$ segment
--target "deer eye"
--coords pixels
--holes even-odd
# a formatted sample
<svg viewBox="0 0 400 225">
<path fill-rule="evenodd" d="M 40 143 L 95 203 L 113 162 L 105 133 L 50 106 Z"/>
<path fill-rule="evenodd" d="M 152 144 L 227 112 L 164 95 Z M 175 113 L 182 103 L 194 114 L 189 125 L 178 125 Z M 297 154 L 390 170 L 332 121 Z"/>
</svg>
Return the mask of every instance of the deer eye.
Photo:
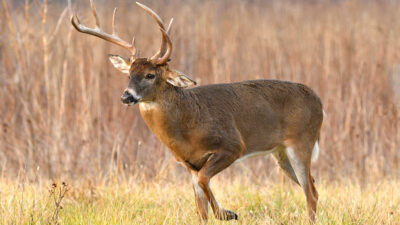
<svg viewBox="0 0 400 225">
<path fill-rule="evenodd" d="M 153 74 L 147 74 L 146 77 L 146 79 L 154 79 L 155 77 L 155 75 Z"/>
</svg>

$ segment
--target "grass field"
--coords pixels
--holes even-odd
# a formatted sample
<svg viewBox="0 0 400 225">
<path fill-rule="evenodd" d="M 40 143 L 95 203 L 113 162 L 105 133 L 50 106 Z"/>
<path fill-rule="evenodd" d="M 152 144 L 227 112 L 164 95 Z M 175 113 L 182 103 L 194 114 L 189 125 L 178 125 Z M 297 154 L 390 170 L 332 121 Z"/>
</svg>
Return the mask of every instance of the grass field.
<svg viewBox="0 0 400 225">
<path fill-rule="evenodd" d="M 59 183 L 53 188 L 51 182 L 46 182 L 34 184 L 22 184 L 16 185 L 15 181 L 7 181 L 3 180 L 0 184 L 0 224 L 7 224 L 144 224 L 198 224 L 192 189 L 188 182 L 172 183 L 163 181 L 158 183 L 140 182 L 136 180 L 125 181 L 121 183 L 114 182 L 94 184 L 86 181 L 69 184 L 65 187 Z M 209 214 L 209 224 L 307 224 L 307 216 L 304 196 L 300 188 L 290 184 L 264 182 L 256 184 L 247 180 L 224 181 L 220 177 L 211 184 L 222 207 L 236 211 L 239 216 L 239 221 L 222 222 L 216 220 Z M 399 181 L 386 181 L 362 186 L 353 183 L 341 184 L 318 183 L 318 187 L 320 195 L 317 224 L 400 224 L 400 193 L 398 189 Z M 68 188 L 64 198 L 59 201 L 59 193 Z M 60 207 L 56 206 L 61 201 Z"/>
</svg>

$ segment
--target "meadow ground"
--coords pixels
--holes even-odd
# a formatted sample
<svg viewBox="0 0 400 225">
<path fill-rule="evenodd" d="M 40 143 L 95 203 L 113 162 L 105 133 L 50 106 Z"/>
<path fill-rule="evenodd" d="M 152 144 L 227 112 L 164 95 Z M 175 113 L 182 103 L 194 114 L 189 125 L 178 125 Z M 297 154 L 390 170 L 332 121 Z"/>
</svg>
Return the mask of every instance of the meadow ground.
<svg viewBox="0 0 400 225">
<path fill-rule="evenodd" d="M 26 183 L 4 180 L 0 184 L 0 224 L 137 224 L 198 224 L 192 189 L 189 182 L 174 183 L 165 181 L 157 182 L 138 182 L 133 179 L 129 181 L 93 184 L 87 181 L 68 184 L 64 187 L 61 182 L 52 187 L 52 182 Z M 223 181 L 221 177 L 212 182 L 212 187 L 221 205 L 238 213 L 239 221 L 222 222 L 214 219 L 212 214 L 209 215 L 209 224 L 307 224 L 307 215 L 305 209 L 305 199 L 301 190 L 287 181 L 273 183 L 268 181 L 257 184 L 248 180 Z M 385 181 L 377 183 L 371 183 L 364 186 L 350 182 L 342 183 L 334 183 L 318 182 L 318 188 L 320 196 L 318 211 L 318 224 L 400 224 L 400 192 L 397 192 L 400 181 Z M 62 194 L 66 188 L 68 189 L 64 197 L 60 198 L 60 190 Z M 60 207 L 56 205 L 61 202 Z"/>
</svg>

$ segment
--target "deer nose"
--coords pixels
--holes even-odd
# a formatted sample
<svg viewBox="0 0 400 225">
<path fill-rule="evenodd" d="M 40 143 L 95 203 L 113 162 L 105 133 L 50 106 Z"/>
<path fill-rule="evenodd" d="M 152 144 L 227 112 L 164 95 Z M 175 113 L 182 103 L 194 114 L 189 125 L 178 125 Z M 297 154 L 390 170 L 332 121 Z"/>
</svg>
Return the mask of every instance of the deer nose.
<svg viewBox="0 0 400 225">
<path fill-rule="evenodd" d="M 122 103 L 127 104 L 136 103 L 135 99 L 134 98 L 128 91 L 124 91 L 121 97 L 121 101 Z"/>
</svg>

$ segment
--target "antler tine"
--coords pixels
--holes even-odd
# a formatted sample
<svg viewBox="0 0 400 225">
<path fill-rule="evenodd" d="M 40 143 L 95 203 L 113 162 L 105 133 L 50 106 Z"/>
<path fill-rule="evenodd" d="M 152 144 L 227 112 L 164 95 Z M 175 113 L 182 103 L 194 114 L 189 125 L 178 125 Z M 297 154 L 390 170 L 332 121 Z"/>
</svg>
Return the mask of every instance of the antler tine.
<svg viewBox="0 0 400 225">
<path fill-rule="evenodd" d="M 156 52 L 157 53 L 150 58 L 152 60 L 156 60 L 161 57 L 159 56 L 164 54 L 161 53 L 165 53 L 167 49 L 166 49 L 168 46 L 168 41 L 166 41 L 166 38 L 165 40 L 163 33 L 162 36 L 162 40 L 160 49 Z M 166 31 L 167 35 L 169 33 L 171 26 L 173 22 L 173 18 L 171 18 L 170 22 Z M 160 29 L 162 29 L 161 26 Z"/>
<path fill-rule="evenodd" d="M 166 63 L 168 60 L 172 52 L 172 43 L 170 39 L 168 34 L 166 33 L 168 32 L 161 28 L 160 29 L 163 35 L 163 40 L 166 40 L 167 44 L 167 48 L 165 54 L 163 54 L 163 56 L 157 59 L 156 60 L 156 64 L 160 65 Z"/>
<path fill-rule="evenodd" d="M 167 49 L 165 49 L 169 46 L 166 44 L 168 44 L 165 38 L 164 39 L 164 35 L 162 35 L 162 40 L 160 49 L 157 51 L 155 55 L 154 55 L 149 59 L 154 60 L 156 60 L 161 57 L 159 56 L 164 54 L 162 53 L 165 53 Z M 173 18 L 171 18 L 170 22 L 166 31 L 167 35 L 169 33 L 171 26 L 173 22 Z M 165 30 L 164 29 L 160 27 L 160 29 L 161 29 Z"/>
<path fill-rule="evenodd" d="M 168 26 L 167 30 L 160 28 L 163 33 L 162 32 L 163 38 L 162 36 L 162 41 L 160 49 L 157 53 L 155 59 L 156 60 L 161 57 L 164 58 L 165 55 L 168 55 L 169 56 L 165 59 L 168 60 L 170 54 L 172 49 L 172 43 L 168 35 L 171 28 L 173 22 L 173 18 L 172 17 Z M 171 50 L 168 52 L 168 48 L 170 46 L 171 46 Z M 167 36 L 164 36 L 164 30 L 165 32 Z M 159 63 L 161 64 L 165 63 L 164 61 L 163 63 Z M 158 61 L 163 61 L 161 60 L 160 60 Z"/>
<path fill-rule="evenodd" d="M 174 20 L 175 19 L 171 18 L 170 22 L 166 31 L 167 33 L 168 34 L 171 28 L 172 24 Z"/>
<path fill-rule="evenodd" d="M 130 56 L 131 62 L 133 62 L 135 58 L 139 56 L 139 50 L 136 50 L 136 48 L 133 54 L 132 52 L 131 58 Z M 131 43 L 132 46 L 135 46 L 135 36 L 133 36 Z"/>
<path fill-rule="evenodd" d="M 115 21 L 117 8 L 114 8 L 112 22 L 112 35 L 117 35 L 115 28 Z"/>
<path fill-rule="evenodd" d="M 93 17 L 94 17 L 96 29 L 97 27 L 100 31 L 101 30 L 100 25 L 100 23 L 97 15 L 96 10 L 93 3 L 93 0 L 90 0 L 91 9 Z"/>
<path fill-rule="evenodd" d="M 111 35 L 102 31 L 100 25 L 99 21 L 94 5 L 93 0 L 90 0 L 92 13 L 93 16 L 95 21 L 95 28 L 90 28 L 85 26 L 80 23 L 79 19 L 75 13 L 73 15 L 71 18 L 71 22 L 77 31 L 98 37 L 104 40 L 108 41 L 124 48 L 129 51 L 131 55 L 135 56 L 137 51 L 133 40 L 132 44 L 129 43 L 123 40 L 118 36 L 117 35 L 115 31 L 115 27 L 116 9 L 114 11 L 113 16 L 113 20 L 112 24 L 113 34 Z"/>
<path fill-rule="evenodd" d="M 167 29 L 165 29 L 165 26 L 163 21 L 158 14 L 148 7 L 138 2 L 135 2 L 154 18 L 159 26 L 162 32 L 162 40 L 160 48 L 157 52 L 156 54 L 151 57 L 149 59 L 157 64 L 161 64 L 165 63 L 168 59 L 168 57 L 165 61 L 165 62 L 161 63 L 163 61 L 159 59 L 161 58 L 164 59 L 167 52 L 171 53 L 172 45 L 171 41 L 167 39 L 169 39 L 168 33 L 171 27 L 173 20 L 172 18 Z M 164 35 L 164 30 L 165 32 L 168 35 Z M 170 48 L 171 46 L 171 49 L 167 49 Z"/>
</svg>

